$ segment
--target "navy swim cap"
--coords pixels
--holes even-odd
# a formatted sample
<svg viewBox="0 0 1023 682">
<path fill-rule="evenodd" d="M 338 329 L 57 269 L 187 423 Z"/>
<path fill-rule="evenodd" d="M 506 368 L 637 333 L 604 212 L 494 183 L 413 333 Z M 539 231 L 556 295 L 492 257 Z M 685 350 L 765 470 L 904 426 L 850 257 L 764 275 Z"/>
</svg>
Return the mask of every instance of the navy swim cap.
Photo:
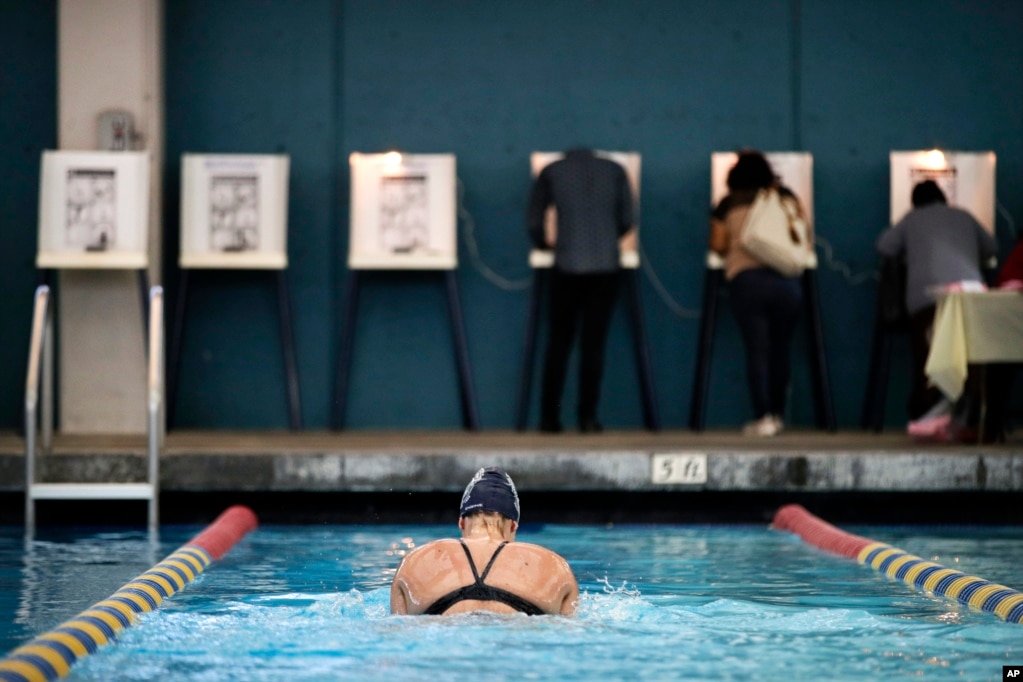
<svg viewBox="0 0 1023 682">
<path fill-rule="evenodd" d="M 486 467 L 477 471 L 463 493 L 460 508 L 460 517 L 479 511 L 486 511 L 497 512 L 518 523 L 520 514 L 519 500 L 515 486 L 509 475 L 502 469 L 498 467 Z"/>
</svg>

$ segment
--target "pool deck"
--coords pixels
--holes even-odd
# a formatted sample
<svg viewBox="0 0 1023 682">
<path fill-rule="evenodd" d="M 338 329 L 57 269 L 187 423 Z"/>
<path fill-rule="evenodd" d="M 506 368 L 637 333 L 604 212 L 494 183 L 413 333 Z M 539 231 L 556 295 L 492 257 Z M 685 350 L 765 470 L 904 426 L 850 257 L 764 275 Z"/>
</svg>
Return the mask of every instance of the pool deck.
<svg viewBox="0 0 1023 682">
<path fill-rule="evenodd" d="M 171 431 L 167 436 L 160 463 L 162 491 L 356 491 L 360 492 L 459 491 L 477 467 L 497 463 L 512 472 L 520 487 L 557 491 L 636 491 L 675 489 L 719 491 L 1023 491 L 1023 433 L 1011 434 L 1005 443 L 985 445 L 918 444 L 900 433 L 792 431 L 770 439 L 755 439 L 724 431 L 610 431 L 595 435 L 486 431 L 347 431 L 337 432 Z M 117 435 L 74 435 L 57 433 L 50 456 L 39 456 L 40 481 L 131 481 L 145 477 L 145 436 Z M 653 469 L 657 455 L 706 455 L 706 481 L 698 483 L 659 482 Z M 12 492 L 24 490 L 24 439 L 13 433 L 0 433 L 0 491 Z"/>
<path fill-rule="evenodd" d="M 1010 433 L 1005 443 L 962 445 L 916 444 L 903 433 L 791 431 L 770 439 L 751 439 L 732 431 L 609 431 L 594 435 L 501 431 L 272 431 L 174 431 L 168 432 L 160 461 L 161 508 L 194 508 L 204 498 L 208 508 L 258 498 L 274 509 L 304 504 L 322 507 L 339 504 L 334 500 L 375 499 L 364 508 L 419 505 L 446 508 L 479 466 L 497 464 L 511 472 L 522 495 L 557 518 L 565 508 L 635 508 L 652 505 L 727 510 L 760 496 L 762 516 L 778 502 L 829 498 L 839 514 L 857 508 L 865 515 L 880 497 L 905 509 L 919 504 L 921 496 L 932 509 L 985 507 L 984 521 L 1003 519 L 1023 523 L 1023 432 Z M 128 482 L 145 480 L 145 436 L 57 434 L 50 454 L 39 456 L 37 481 L 46 482 Z M 0 495 L 8 501 L 7 520 L 19 517 L 24 488 L 24 438 L 9 432 L 0 434 Z M 671 466 L 678 476 L 667 477 Z"/>
</svg>

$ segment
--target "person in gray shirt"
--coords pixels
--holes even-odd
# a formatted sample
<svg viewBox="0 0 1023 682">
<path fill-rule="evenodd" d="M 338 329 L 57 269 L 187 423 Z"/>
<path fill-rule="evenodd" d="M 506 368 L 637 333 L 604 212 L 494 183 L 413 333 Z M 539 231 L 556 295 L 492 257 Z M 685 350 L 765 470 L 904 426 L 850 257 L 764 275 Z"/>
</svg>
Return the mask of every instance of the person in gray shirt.
<svg viewBox="0 0 1023 682">
<path fill-rule="evenodd" d="M 912 209 L 903 219 L 880 235 L 875 246 L 880 255 L 890 258 L 904 256 L 907 270 L 906 303 L 910 318 L 911 345 L 913 358 L 912 381 L 908 409 L 910 421 L 922 416 L 941 399 L 940 391 L 929 385 L 924 370 L 930 347 L 929 339 L 936 308 L 935 288 L 961 281 L 983 281 L 982 264 L 994 256 L 997 250 L 996 241 L 968 211 L 948 205 L 944 192 L 932 179 L 916 184 L 912 193 Z"/>
<path fill-rule="evenodd" d="M 603 369 L 605 346 L 619 282 L 619 240 L 633 225 L 632 195 L 624 168 L 614 161 L 600 157 L 589 149 L 570 149 L 563 158 L 548 165 L 539 174 L 532 189 L 527 218 L 527 232 L 536 248 L 554 249 L 554 266 L 551 273 L 549 314 L 550 324 L 544 370 L 541 405 L 541 431 L 553 433 L 561 431 L 561 400 L 570 353 L 578 327 L 580 339 L 580 364 L 578 415 L 580 431 L 597 432 L 602 429 L 596 415 Z M 545 229 L 547 208 L 557 209 L 556 231 L 551 236 Z"/>
</svg>

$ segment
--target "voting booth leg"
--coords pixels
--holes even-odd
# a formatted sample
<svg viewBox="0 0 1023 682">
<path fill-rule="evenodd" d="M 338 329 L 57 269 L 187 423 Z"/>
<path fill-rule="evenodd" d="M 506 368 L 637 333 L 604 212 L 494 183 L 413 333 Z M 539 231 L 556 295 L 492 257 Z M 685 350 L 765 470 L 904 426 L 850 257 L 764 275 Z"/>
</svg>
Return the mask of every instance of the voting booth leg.
<svg viewBox="0 0 1023 682">
<path fill-rule="evenodd" d="M 888 382 L 890 374 L 891 360 L 892 337 L 891 332 L 886 330 L 883 334 L 883 343 L 880 356 L 880 364 L 878 370 L 878 384 L 876 394 L 876 402 L 874 408 L 874 430 L 880 434 L 883 428 Z"/>
<path fill-rule="evenodd" d="M 289 411 L 289 425 L 292 430 L 301 429 L 301 416 L 297 370 L 297 364 L 295 360 L 294 336 L 287 280 L 280 271 L 277 280 L 278 300 L 282 337 L 286 386 Z M 180 273 L 175 311 L 167 362 L 167 421 L 168 429 L 172 427 L 175 421 L 181 357 L 189 292 L 190 269 L 182 269 Z"/>
<path fill-rule="evenodd" d="M 332 416 L 332 428 L 337 431 L 344 428 L 349 377 L 354 345 L 354 336 L 360 287 L 360 276 L 358 271 L 349 271 L 343 296 L 345 311 L 342 326 L 335 389 L 334 408 Z M 463 426 L 468 430 L 477 430 L 479 422 L 468 354 L 468 349 L 462 312 L 458 296 L 457 281 L 453 270 L 445 273 L 448 310 L 451 321 L 459 380 Z"/>
<path fill-rule="evenodd" d="M 523 357 L 521 366 L 516 418 L 516 429 L 521 432 L 527 429 L 528 409 L 532 385 L 533 369 L 537 337 L 537 322 L 547 273 L 545 269 L 534 269 L 530 297 L 527 314 L 523 344 Z"/>
<path fill-rule="evenodd" d="M 713 341 L 716 323 L 718 294 L 722 279 L 721 269 L 707 268 L 705 274 L 704 292 L 698 342 L 697 356 L 690 410 L 690 429 L 697 432 L 704 430 L 705 422 L 706 401 L 708 394 Z"/>
<path fill-rule="evenodd" d="M 279 315 L 280 319 L 283 360 L 285 369 L 289 410 L 289 422 L 291 430 L 301 430 L 302 424 L 299 381 L 298 377 L 294 330 L 290 291 L 286 271 L 282 269 L 277 271 L 277 284 Z"/>
<path fill-rule="evenodd" d="M 977 444 L 985 443 L 987 417 L 988 413 L 988 397 L 987 366 L 984 362 L 976 366 L 976 370 L 979 374 L 978 381 L 979 385 L 978 388 L 980 399 L 979 414 L 977 424 Z"/>
<path fill-rule="evenodd" d="M 171 337 L 168 349 L 166 382 L 167 412 L 166 418 L 168 430 L 175 426 L 177 397 L 181 351 L 185 328 L 187 301 L 189 293 L 189 269 L 180 270 L 176 299 L 173 323 L 171 327 Z"/>
<path fill-rule="evenodd" d="M 463 316 L 458 291 L 456 275 L 454 270 L 447 270 L 445 275 L 448 305 L 456 354 L 456 360 L 458 368 L 460 391 L 462 405 L 463 425 L 465 429 L 475 431 L 479 426 L 479 421 L 473 385 L 471 367 L 468 354 L 468 346 Z"/>
<path fill-rule="evenodd" d="M 861 429 L 871 429 L 879 433 L 882 429 L 882 423 L 886 394 L 886 387 L 890 354 L 890 339 L 880 319 L 875 319 L 868 373 L 868 379 L 861 416 Z"/>
<path fill-rule="evenodd" d="M 626 273 L 627 286 L 629 291 L 629 297 L 632 327 L 643 406 L 644 421 L 647 431 L 658 431 L 660 427 L 659 414 L 653 380 L 648 340 L 643 317 L 639 283 L 639 274 L 637 270 L 631 270 Z"/>
<path fill-rule="evenodd" d="M 344 310 L 340 338 L 340 344 L 336 374 L 334 402 L 331 427 L 335 430 L 340 430 L 344 428 L 347 403 L 347 395 L 359 296 L 360 279 L 358 270 L 350 270 L 347 276 L 342 297 L 342 303 Z"/>
<path fill-rule="evenodd" d="M 812 370 L 814 398 L 816 409 L 817 428 L 834 432 L 837 428 L 824 345 L 824 340 L 820 309 L 820 303 L 814 270 L 809 269 L 804 272 L 802 279 L 808 324 L 809 343 L 813 353 Z"/>
<path fill-rule="evenodd" d="M 147 269 L 138 269 L 138 282 L 140 297 L 140 308 L 142 316 L 143 340 L 144 347 L 148 349 L 149 325 L 149 281 Z"/>
</svg>

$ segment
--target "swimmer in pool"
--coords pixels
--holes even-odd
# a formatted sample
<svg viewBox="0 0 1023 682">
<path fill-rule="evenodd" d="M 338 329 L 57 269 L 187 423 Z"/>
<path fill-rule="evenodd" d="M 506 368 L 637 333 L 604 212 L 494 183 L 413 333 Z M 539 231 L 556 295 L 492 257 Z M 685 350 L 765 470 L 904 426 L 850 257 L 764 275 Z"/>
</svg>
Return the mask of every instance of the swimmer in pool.
<svg viewBox="0 0 1023 682">
<path fill-rule="evenodd" d="M 514 484 L 507 473 L 496 467 L 480 468 L 463 493 L 458 524 L 462 538 L 437 540 L 417 548 L 404 557 L 393 579 L 390 596 L 391 614 L 428 615 L 453 614 L 480 611 L 503 613 L 521 612 L 530 615 L 573 615 L 578 597 L 578 585 L 568 563 L 558 554 L 539 545 L 514 541 L 519 519 L 519 500 Z"/>
</svg>

